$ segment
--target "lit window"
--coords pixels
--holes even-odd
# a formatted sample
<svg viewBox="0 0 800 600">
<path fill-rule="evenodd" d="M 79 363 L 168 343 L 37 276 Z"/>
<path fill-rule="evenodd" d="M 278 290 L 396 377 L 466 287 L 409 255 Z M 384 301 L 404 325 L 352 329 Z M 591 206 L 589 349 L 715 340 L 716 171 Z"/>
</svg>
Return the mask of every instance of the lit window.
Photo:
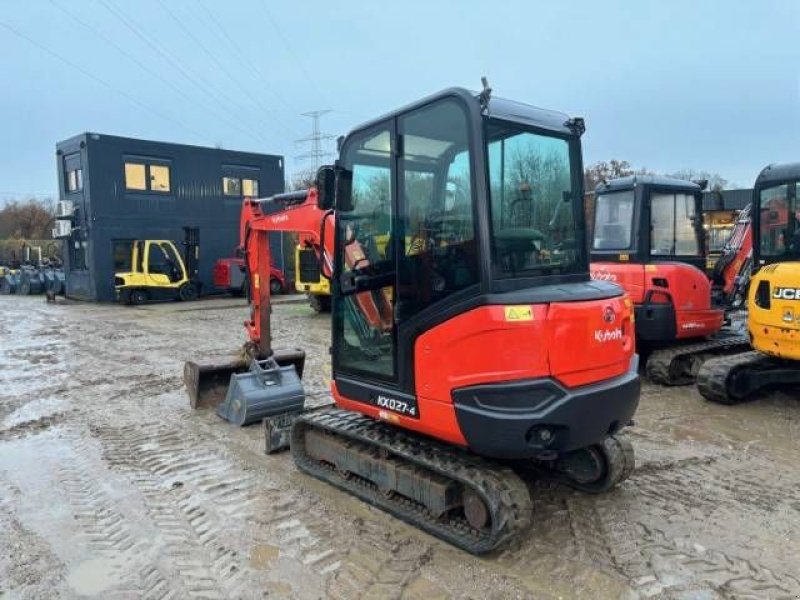
<svg viewBox="0 0 800 600">
<path fill-rule="evenodd" d="M 252 197 L 258 197 L 259 190 L 258 180 L 252 179 L 242 179 L 242 192 L 243 196 Z"/>
<path fill-rule="evenodd" d="M 231 196 L 242 196 L 242 181 L 238 178 L 227 177 L 223 177 L 223 191 L 224 195 Z"/>
<path fill-rule="evenodd" d="M 73 170 L 68 171 L 67 176 L 67 192 L 73 192 L 82 190 L 83 186 L 82 175 L 82 169 L 78 168 Z"/>
<path fill-rule="evenodd" d="M 160 192 L 170 192 L 170 170 L 168 166 L 154 165 L 149 165 L 150 177 L 150 190 Z"/>
<path fill-rule="evenodd" d="M 125 183 L 126 189 L 135 190 L 147 190 L 145 172 L 145 164 L 125 163 Z"/>
</svg>

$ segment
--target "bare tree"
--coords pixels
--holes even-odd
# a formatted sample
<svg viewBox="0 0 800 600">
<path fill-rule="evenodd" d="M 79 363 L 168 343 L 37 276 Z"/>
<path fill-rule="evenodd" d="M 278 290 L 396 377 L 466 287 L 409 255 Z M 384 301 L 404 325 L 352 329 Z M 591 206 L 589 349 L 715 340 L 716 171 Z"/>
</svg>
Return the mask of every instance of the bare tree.
<svg viewBox="0 0 800 600">
<path fill-rule="evenodd" d="M 708 191 L 720 191 L 727 188 L 729 181 L 717 173 L 713 173 L 703 170 L 699 170 L 691 168 L 685 168 L 670 174 L 669 176 L 689 181 L 708 181 Z"/>
<path fill-rule="evenodd" d="M 37 200 L 32 198 L 24 201 L 11 200 L 0 211 L 0 239 L 47 239 L 51 238 L 54 216 L 54 205 L 52 199 Z"/>
<path fill-rule="evenodd" d="M 584 173 L 584 183 L 586 192 L 592 191 L 600 184 L 616 178 L 627 176 L 634 174 L 634 170 L 628 160 L 622 160 L 612 159 L 609 161 L 599 161 L 585 168 Z"/>
</svg>

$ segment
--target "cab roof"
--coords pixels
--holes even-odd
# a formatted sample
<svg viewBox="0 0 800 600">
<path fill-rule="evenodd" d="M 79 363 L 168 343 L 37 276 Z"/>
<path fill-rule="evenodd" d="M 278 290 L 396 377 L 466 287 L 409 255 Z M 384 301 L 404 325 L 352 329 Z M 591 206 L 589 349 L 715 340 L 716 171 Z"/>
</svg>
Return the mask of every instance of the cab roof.
<svg viewBox="0 0 800 600">
<path fill-rule="evenodd" d="M 686 191 L 692 193 L 700 193 L 702 190 L 701 186 L 693 182 L 676 178 L 661 175 L 649 174 L 642 175 L 633 175 L 614 179 L 606 183 L 598 185 L 595 190 L 596 194 L 607 192 L 622 191 L 632 189 L 638 185 L 647 185 L 672 188 L 678 190 Z"/>
<path fill-rule="evenodd" d="M 564 135 L 576 135 L 568 124 L 570 117 L 564 113 L 540 108 L 519 102 L 498 97 L 492 96 L 489 101 L 487 110 L 485 114 L 490 117 L 514 122 L 555 132 Z M 445 89 L 363 123 L 354 128 L 350 133 L 368 128 L 399 114 L 409 112 L 440 99 L 448 97 L 456 97 L 468 104 L 473 104 L 475 115 L 480 113 L 479 93 L 459 87 L 453 87 Z"/>
<path fill-rule="evenodd" d="M 792 180 L 800 180 L 800 162 L 776 164 L 770 164 L 761 171 L 756 180 L 756 187 L 765 187 L 773 183 L 780 183 Z"/>
</svg>

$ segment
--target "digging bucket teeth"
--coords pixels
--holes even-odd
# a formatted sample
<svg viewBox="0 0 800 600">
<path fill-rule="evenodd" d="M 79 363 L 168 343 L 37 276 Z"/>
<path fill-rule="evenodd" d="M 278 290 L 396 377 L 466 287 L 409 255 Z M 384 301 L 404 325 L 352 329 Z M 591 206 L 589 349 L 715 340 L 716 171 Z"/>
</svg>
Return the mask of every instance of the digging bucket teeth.
<svg viewBox="0 0 800 600">
<path fill-rule="evenodd" d="M 207 364 L 200 364 L 190 361 L 186 362 L 184 368 L 184 381 L 189 399 L 190 405 L 193 409 L 212 408 L 221 404 L 225 399 L 234 375 L 248 372 L 250 368 L 251 358 L 247 356 L 243 356 L 225 363 Z M 302 377 L 305 360 L 305 352 L 298 349 L 274 351 L 272 357 L 280 367 L 294 366 L 298 377 Z"/>
</svg>

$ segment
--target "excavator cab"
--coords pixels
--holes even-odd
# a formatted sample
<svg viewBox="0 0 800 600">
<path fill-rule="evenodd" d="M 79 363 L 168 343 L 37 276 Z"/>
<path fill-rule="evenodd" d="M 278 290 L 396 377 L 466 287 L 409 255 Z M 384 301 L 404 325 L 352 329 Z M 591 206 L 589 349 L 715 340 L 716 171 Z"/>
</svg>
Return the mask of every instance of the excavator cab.
<svg viewBox="0 0 800 600">
<path fill-rule="evenodd" d="M 702 221 L 702 187 L 695 183 L 662 176 L 638 175 L 613 180 L 596 188 L 593 235 L 591 246 L 591 270 L 593 279 L 616 282 L 623 287 L 635 303 L 637 341 L 655 347 L 681 340 L 704 337 L 717 333 L 723 326 L 724 310 L 712 305 L 711 285 L 703 270 L 705 263 L 705 242 Z"/>
<path fill-rule="evenodd" d="M 598 186 L 596 190 L 593 236 L 591 248 L 592 262 L 608 262 L 646 264 L 670 261 L 685 263 L 701 269 L 705 266 L 704 250 L 705 238 L 702 220 L 702 188 L 698 184 L 673 178 L 650 175 L 636 175 L 616 179 Z"/>
</svg>

